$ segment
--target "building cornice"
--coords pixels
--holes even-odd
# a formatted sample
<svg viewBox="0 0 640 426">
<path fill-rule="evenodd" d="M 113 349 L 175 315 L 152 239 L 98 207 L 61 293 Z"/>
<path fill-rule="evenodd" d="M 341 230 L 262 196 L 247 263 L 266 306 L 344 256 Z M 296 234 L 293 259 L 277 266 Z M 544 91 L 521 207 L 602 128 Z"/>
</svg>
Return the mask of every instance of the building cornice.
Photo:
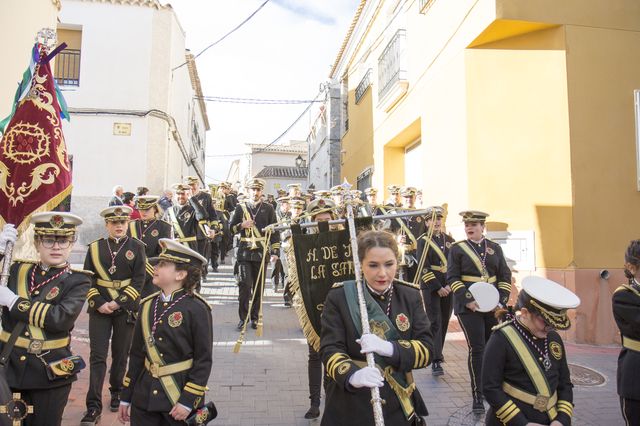
<svg viewBox="0 0 640 426">
<path fill-rule="evenodd" d="M 340 49 L 332 67 L 331 71 L 329 75 L 330 78 L 335 78 L 335 73 L 339 65 L 342 61 L 345 53 L 350 42 L 353 34 L 356 27 L 360 21 L 360 18 L 364 9 L 367 4 L 368 0 L 361 0 L 359 5 L 355 13 L 350 26 L 344 39 Z"/>
<path fill-rule="evenodd" d="M 162 5 L 159 0 L 80 0 L 84 2 L 98 3 L 102 3 L 118 5 L 123 5 L 136 6 L 149 7 L 157 10 L 168 9 L 172 9 L 170 4 Z M 52 0 L 55 4 L 60 2 L 60 0 Z"/>
<path fill-rule="evenodd" d="M 196 98 L 198 102 L 206 130 L 210 130 L 210 126 L 207 113 L 206 106 L 197 69 L 194 55 L 188 51 L 185 55 L 190 78 L 192 87 L 195 92 Z"/>
</svg>

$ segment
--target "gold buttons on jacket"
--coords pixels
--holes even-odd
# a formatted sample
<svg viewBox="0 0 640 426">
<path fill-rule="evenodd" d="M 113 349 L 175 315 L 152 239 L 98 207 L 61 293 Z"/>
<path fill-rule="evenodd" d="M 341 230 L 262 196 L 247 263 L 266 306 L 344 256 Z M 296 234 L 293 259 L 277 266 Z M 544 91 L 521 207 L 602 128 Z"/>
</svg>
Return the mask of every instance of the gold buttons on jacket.
<svg viewBox="0 0 640 426">
<path fill-rule="evenodd" d="M 26 360 L 26 356 L 22 355 L 24 356 L 20 356 L 20 361 L 25 361 Z"/>
<path fill-rule="evenodd" d="M 157 390 L 153 390 L 152 394 L 153 392 L 153 395 L 157 395 L 158 393 L 158 391 Z"/>
<path fill-rule="evenodd" d="M 29 332 L 27 331 L 25 331 L 25 336 L 29 336 Z"/>
<path fill-rule="evenodd" d="M 158 340 L 161 341 L 164 339 L 161 337 L 159 337 Z"/>
</svg>

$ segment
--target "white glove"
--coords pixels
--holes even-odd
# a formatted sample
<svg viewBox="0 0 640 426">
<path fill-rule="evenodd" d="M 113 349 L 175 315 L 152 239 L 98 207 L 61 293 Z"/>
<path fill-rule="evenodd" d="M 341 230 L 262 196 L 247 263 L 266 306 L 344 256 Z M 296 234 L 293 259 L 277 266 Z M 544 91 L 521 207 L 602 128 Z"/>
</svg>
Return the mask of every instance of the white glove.
<svg viewBox="0 0 640 426">
<path fill-rule="evenodd" d="M 394 352 L 394 347 L 392 343 L 384 340 L 378 337 L 377 335 L 369 333 L 370 334 L 363 334 L 360 339 L 357 339 L 356 342 L 360 344 L 362 348 L 360 352 L 364 354 L 374 352 L 381 356 L 388 357 L 392 356 Z"/>
<path fill-rule="evenodd" d="M 357 370 L 354 374 L 350 376 L 349 380 L 349 384 L 355 388 L 359 388 L 366 387 L 370 388 L 377 387 L 382 387 L 384 384 L 384 380 L 382 375 L 380 371 L 376 368 L 367 366 Z"/>
<path fill-rule="evenodd" d="M 0 286 L 0 306 L 5 306 L 11 309 L 13 305 L 19 298 L 14 292 L 7 287 Z"/>
<path fill-rule="evenodd" d="M 18 235 L 16 229 L 13 224 L 5 224 L 0 235 L 0 253 L 4 253 L 6 249 L 7 243 L 10 242 L 14 245 L 17 240 Z"/>
</svg>

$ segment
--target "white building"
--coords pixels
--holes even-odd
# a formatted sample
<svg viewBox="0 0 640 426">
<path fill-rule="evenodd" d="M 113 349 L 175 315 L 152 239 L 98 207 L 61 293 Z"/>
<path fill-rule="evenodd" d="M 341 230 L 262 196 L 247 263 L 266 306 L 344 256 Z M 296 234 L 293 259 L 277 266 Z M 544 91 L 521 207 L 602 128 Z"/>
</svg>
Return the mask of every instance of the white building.
<svg viewBox="0 0 640 426">
<path fill-rule="evenodd" d="M 246 155 L 232 163 L 230 167 L 227 180 L 231 182 L 235 188 L 242 191 L 245 182 L 254 177 L 263 179 L 267 182 L 263 193 L 276 195 L 278 188 L 286 189 L 286 184 L 299 183 L 303 190 L 307 190 L 308 178 L 307 155 L 308 151 L 307 141 L 292 141 L 287 145 L 246 144 L 249 151 Z"/>
<path fill-rule="evenodd" d="M 97 212 L 107 205 L 113 186 L 117 184 L 132 192 L 139 186 L 149 187 L 151 194 L 158 194 L 187 175 L 198 175 L 204 183 L 205 133 L 209 125 L 197 71 L 193 57 L 185 47 L 185 34 L 172 8 L 155 0 L 63 0 L 58 27 L 58 39 L 69 47 L 56 58 L 55 74 L 62 89 L 71 113 L 71 121 L 64 124 L 64 131 L 73 165 L 72 211 L 82 216 L 91 225 L 85 226 L 81 239 L 84 243 L 103 231 Z"/>
</svg>

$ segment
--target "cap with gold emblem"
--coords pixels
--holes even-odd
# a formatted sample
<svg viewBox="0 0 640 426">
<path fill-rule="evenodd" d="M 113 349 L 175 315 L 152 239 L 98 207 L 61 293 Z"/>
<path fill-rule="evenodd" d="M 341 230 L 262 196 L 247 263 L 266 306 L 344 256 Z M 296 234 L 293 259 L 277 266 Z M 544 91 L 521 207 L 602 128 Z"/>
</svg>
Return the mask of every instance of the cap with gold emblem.
<svg viewBox="0 0 640 426">
<path fill-rule="evenodd" d="M 408 186 L 410 187 L 405 187 L 401 189 L 401 196 L 404 197 L 412 197 L 416 195 L 417 193 L 417 189 L 414 187 L 412 187 Z"/>
<path fill-rule="evenodd" d="M 133 210 L 130 207 L 122 205 L 117 206 L 113 206 L 103 209 L 99 214 L 104 218 L 106 222 L 110 222 L 119 221 L 129 220 L 131 214 Z"/>
<path fill-rule="evenodd" d="M 426 218 L 429 219 L 435 215 L 436 218 L 443 218 L 444 216 L 444 210 L 445 209 L 440 206 L 431 206 L 426 209 L 427 211 Z"/>
<path fill-rule="evenodd" d="M 479 222 L 484 223 L 489 214 L 481 211 L 475 210 L 466 210 L 468 211 L 463 211 L 459 213 L 462 217 L 462 222 Z"/>
<path fill-rule="evenodd" d="M 519 308 L 525 307 L 529 310 L 541 316 L 548 325 L 558 330 L 566 330 L 572 325 L 567 315 L 567 310 L 580 306 L 580 298 L 571 291 L 563 286 L 555 282 L 545 278 L 536 276 L 528 276 L 522 280 L 522 290 L 519 294 L 517 304 Z"/>
<path fill-rule="evenodd" d="M 151 196 L 148 195 L 144 196 L 140 196 L 136 197 L 136 208 L 140 210 L 145 210 L 150 209 L 156 206 L 159 199 L 159 197 L 157 196 Z"/>
<path fill-rule="evenodd" d="M 190 191 L 191 188 L 188 185 L 180 183 L 176 183 L 178 184 L 174 184 L 172 187 L 176 192 L 178 194 L 183 193 L 186 191 Z"/>
<path fill-rule="evenodd" d="M 333 212 L 336 206 L 332 200 L 320 198 L 311 202 L 307 207 L 307 211 L 308 215 L 313 216 L 326 212 Z"/>
<path fill-rule="evenodd" d="M 180 264 L 189 264 L 198 267 L 202 267 L 207 261 L 202 255 L 180 243 L 174 240 L 166 238 L 161 238 L 159 242 L 161 249 L 161 253 L 156 257 L 149 258 L 148 260 L 152 265 L 162 260 Z"/>
<path fill-rule="evenodd" d="M 283 190 L 285 189 L 280 188 L 278 189 L 277 190 L 277 195 L 280 197 L 286 196 L 287 192 L 287 191 Z"/>
<path fill-rule="evenodd" d="M 376 195 L 378 192 L 377 188 L 369 187 L 364 190 L 365 195 Z"/>
<path fill-rule="evenodd" d="M 397 185 L 390 185 L 386 187 L 389 191 L 391 195 L 395 195 L 401 192 L 401 187 Z"/>
<path fill-rule="evenodd" d="M 34 231 L 35 235 L 46 236 L 71 236 L 75 235 L 77 226 L 81 225 L 84 221 L 79 217 L 71 213 L 59 212 L 42 212 L 31 215 L 30 223 L 34 225 Z"/>
<path fill-rule="evenodd" d="M 291 199 L 289 202 L 291 208 L 294 209 L 300 209 L 300 210 L 304 209 L 305 205 L 305 201 L 303 199 L 299 199 L 295 198 L 297 199 Z"/>
<path fill-rule="evenodd" d="M 283 196 L 278 198 L 275 200 L 279 203 L 289 203 L 290 201 L 290 197 L 286 196 Z"/>
<path fill-rule="evenodd" d="M 316 197 L 321 198 L 329 199 L 330 198 L 332 194 L 331 191 L 327 190 L 316 190 L 318 191 L 314 191 L 313 193 Z"/>
<path fill-rule="evenodd" d="M 345 190 L 343 186 L 341 185 L 336 185 L 331 188 L 330 189 L 331 194 L 334 195 L 341 195 L 343 194 Z"/>
<path fill-rule="evenodd" d="M 256 189 L 263 190 L 266 184 L 266 181 L 262 179 L 258 178 L 253 178 L 248 181 L 245 185 L 246 188 L 251 189 Z"/>
<path fill-rule="evenodd" d="M 287 188 L 291 189 L 295 188 L 297 189 L 301 189 L 301 184 L 299 183 L 290 183 L 292 184 L 287 184 Z"/>
<path fill-rule="evenodd" d="M 199 177 L 195 176 L 186 176 L 183 181 L 189 185 L 191 185 L 197 183 L 201 182 L 200 181 Z"/>
</svg>

